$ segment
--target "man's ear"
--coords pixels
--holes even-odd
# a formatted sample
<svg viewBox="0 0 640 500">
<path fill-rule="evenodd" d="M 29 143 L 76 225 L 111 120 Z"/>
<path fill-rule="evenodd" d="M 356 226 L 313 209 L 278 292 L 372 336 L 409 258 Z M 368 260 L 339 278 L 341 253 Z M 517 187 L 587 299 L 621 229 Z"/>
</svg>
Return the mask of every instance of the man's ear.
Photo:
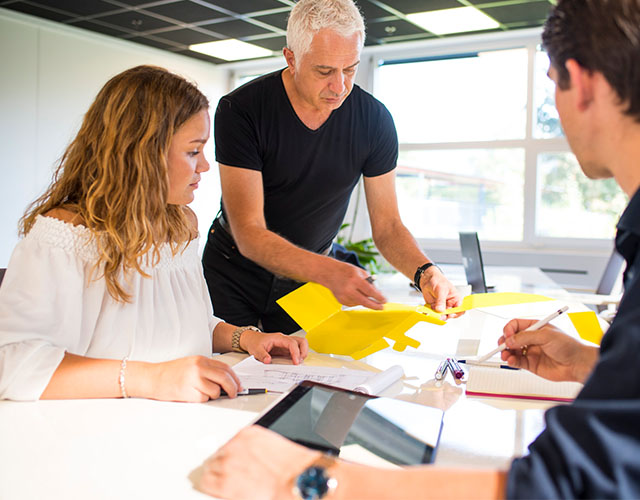
<svg viewBox="0 0 640 500">
<path fill-rule="evenodd" d="M 592 102 L 594 94 L 594 88 L 593 73 L 583 67 L 574 59 L 568 59 L 565 64 L 566 69 L 569 74 L 570 86 L 573 91 L 576 98 L 576 104 L 581 112 L 582 111 L 586 110 Z"/>
<path fill-rule="evenodd" d="M 292 75 L 293 74 L 295 73 L 295 55 L 289 48 L 285 47 L 283 49 L 283 54 L 287 63 L 288 68 Z"/>
</svg>

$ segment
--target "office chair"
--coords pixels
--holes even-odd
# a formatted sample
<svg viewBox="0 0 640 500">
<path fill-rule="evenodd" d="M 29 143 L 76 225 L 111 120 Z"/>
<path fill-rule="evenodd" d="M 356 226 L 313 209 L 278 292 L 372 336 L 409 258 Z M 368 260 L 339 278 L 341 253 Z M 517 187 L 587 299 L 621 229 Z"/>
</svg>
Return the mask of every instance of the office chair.
<svg viewBox="0 0 640 500">
<path fill-rule="evenodd" d="M 619 303 L 620 297 L 617 290 L 615 294 L 612 293 L 620 275 L 624 262 L 624 258 L 614 249 L 611 254 L 595 291 L 593 292 L 568 292 L 568 299 L 580 302 L 598 313 L 608 310 L 610 305 L 615 306 Z"/>
<path fill-rule="evenodd" d="M 595 293 L 601 295 L 607 295 L 611 294 L 621 271 L 624 259 L 614 248 L 605 267 L 603 274 L 597 287 Z"/>
<path fill-rule="evenodd" d="M 467 282 L 471 287 L 472 293 L 486 293 L 488 288 L 486 284 L 481 251 L 477 232 L 460 232 L 459 235 L 463 266 L 465 271 Z"/>
<path fill-rule="evenodd" d="M 609 295 L 611 294 L 620 274 L 624 262 L 624 258 L 614 248 L 605 267 L 604 271 L 596 290 L 596 295 Z M 596 308 L 598 313 L 602 312 L 609 307 L 606 305 L 597 305 Z"/>
</svg>

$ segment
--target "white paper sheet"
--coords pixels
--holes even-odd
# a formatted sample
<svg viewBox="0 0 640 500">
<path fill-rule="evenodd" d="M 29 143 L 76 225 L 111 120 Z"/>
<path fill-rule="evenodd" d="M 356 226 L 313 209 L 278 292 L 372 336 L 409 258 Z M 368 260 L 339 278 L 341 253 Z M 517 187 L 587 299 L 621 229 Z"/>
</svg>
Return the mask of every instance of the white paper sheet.
<svg viewBox="0 0 640 500">
<path fill-rule="evenodd" d="M 249 357 L 232 367 L 245 388 L 265 388 L 270 392 L 285 392 L 292 386 L 303 380 L 310 380 L 351 390 L 368 382 L 378 374 L 369 371 L 316 366 L 280 364 L 264 364 L 258 361 L 253 357 Z M 402 376 L 388 382 L 387 386 Z"/>
</svg>

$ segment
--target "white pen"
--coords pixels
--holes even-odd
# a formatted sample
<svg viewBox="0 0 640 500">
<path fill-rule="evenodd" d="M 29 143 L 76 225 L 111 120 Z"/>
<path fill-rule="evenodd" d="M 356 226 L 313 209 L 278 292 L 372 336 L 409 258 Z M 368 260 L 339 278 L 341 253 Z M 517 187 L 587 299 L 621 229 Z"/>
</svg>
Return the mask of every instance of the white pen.
<svg viewBox="0 0 640 500">
<path fill-rule="evenodd" d="M 543 319 L 539 320 L 524 331 L 534 331 L 539 329 L 546 325 L 551 321 L 560 315 L 568 310 L 568 306 L 564 306 Z M 474 361 L 478 363 L 484 362 L 496 354 L 506 349 L 506 343 L 502 343 L 495 349 Z"/>
</svg>

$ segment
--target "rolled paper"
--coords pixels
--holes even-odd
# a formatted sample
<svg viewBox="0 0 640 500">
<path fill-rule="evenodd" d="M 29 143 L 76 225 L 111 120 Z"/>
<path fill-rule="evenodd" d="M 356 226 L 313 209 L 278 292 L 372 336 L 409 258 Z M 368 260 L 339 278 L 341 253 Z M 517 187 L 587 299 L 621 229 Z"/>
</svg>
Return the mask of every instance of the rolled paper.
<svg viewBox="0 0 640 500">
<path fill-rule="evenodd" d="M 370 377 L 366 382 L 354 388 L 354 391 L 370 395 L 377 395 L 396 381 L 401 379 L 404 375 L 403 367 L 395 365 Z"/>
</svg>

